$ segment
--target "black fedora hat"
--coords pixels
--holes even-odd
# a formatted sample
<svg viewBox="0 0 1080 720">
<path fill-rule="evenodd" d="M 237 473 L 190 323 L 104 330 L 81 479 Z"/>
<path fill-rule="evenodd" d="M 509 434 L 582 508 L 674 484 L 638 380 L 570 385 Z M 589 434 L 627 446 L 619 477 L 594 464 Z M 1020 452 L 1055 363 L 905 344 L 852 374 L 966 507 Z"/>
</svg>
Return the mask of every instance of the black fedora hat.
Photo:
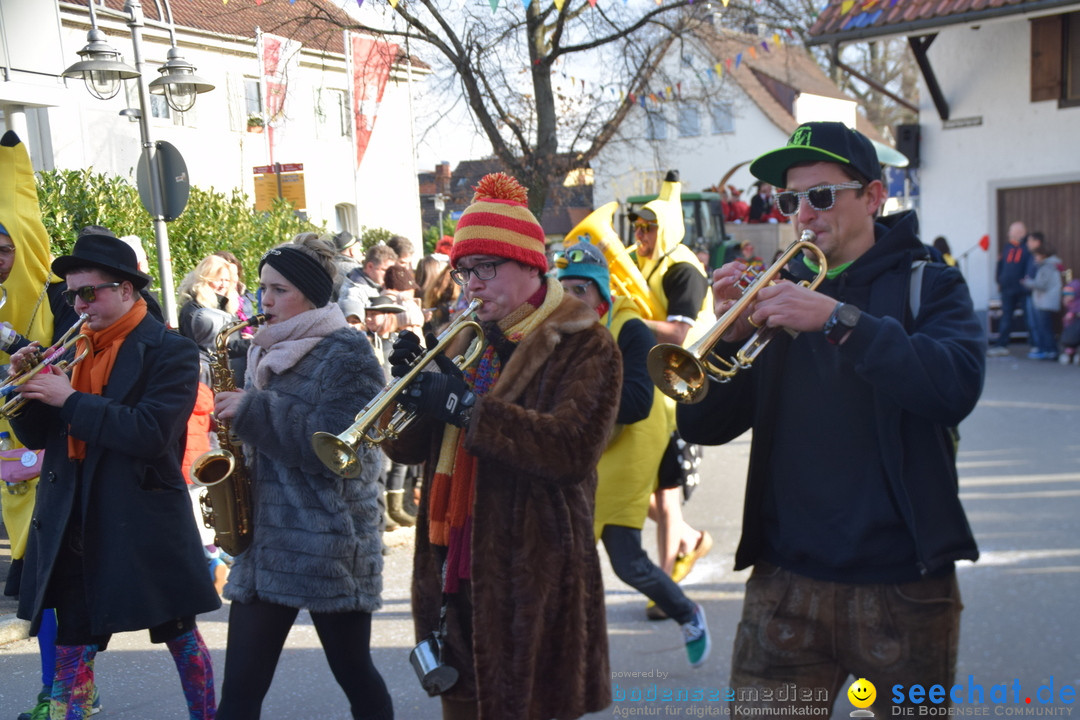
<svg viewBox="0 0 1080 720">
<path fill-rule="evenodd" d="M 54 273 L 64 278 L 72 269 L 88 267 L 99 268 L 131 282 L 136 290 L 144 288 L 150 281 L 149 277 L 138 270 L 136 255 L 132 248 L 106 228 L 99 226 L 86 226 L 80 232 L 71 254 L 56 258 L 51 266 Z"/>
</svg>

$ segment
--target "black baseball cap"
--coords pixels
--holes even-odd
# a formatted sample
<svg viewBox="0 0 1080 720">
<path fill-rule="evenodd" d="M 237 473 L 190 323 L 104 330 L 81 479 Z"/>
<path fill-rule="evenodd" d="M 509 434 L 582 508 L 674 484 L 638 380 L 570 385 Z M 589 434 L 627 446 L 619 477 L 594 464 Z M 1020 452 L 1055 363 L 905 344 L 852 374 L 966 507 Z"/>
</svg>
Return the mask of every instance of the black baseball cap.
<svg viewBox="0 0 1080 720">
<path fill-rule="evenodd" d="M 850 166 L 870 181 L 881 180 L 882 169 L 873 145 L 866 136 L 840 122 L 809 122 L 801 125 L 795 130 L 785 147 L 765 153 L 752 162 L 749 169 L 754 176 L 777 187 L 786 187 L 786 172 L 794 165 L 806 162 L 831 162 Z"/>
</svg>

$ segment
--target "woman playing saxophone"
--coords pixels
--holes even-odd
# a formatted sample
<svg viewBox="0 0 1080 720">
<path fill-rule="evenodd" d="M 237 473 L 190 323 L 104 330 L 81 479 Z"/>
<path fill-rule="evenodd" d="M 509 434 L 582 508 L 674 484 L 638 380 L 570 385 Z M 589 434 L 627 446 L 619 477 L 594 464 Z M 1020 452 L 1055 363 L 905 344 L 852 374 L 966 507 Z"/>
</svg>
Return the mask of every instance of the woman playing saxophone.
<svg viewBox="0 0 1080 720">
<path fill-rule="evenodd" d="M 216 393 L 215 412 L 242 442 L 252 472 L 253 538 L 250 547 L 236 558 L 223 594 L 231 601 L 225 674 L 218 720 L 257 717 L 289 630 L 301 608 L 308 608 L 332 671 L 347 696 L 354 717 L 392 718 L 391 699 L 369 653 L 371 613 L 380 606 L 382 562 L 376 480 L 383 460 L 380 450 L 361 449 L 362 473 L 350 480 L 334 474 L 319 460 L 309 440 L 314 431 L 347 426 L 364 404 L 382 388 L 384 375 L 366 338 L 347 324 L 339 306 L 330 302 L 334 281 L 333 247 L 313 234 L 301 234 L 293 242 L 268 251 L 259 266 L 263 308 L 267 321 L 252 338 L 244 389 Z"/>
</svg>

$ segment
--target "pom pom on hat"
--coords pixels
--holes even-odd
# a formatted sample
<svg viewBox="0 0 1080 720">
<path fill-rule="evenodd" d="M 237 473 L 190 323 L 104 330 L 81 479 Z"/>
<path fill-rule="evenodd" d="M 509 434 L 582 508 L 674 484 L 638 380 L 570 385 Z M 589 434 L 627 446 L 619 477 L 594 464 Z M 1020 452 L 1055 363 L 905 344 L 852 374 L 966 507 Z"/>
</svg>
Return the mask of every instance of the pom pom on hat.
<svg viewBox="0 0 1080 720">
<path fill-rule="evenodd" d="M 489 255 L 511 259 L 537 268 L 544 274 L 548 268 L 545 250 L 545 234 L 539 223 L 527 207 L 527 191 L 517 180 L 503 173 L 493 173 L 483 177 L 475 187 L 473 203 L 466 208 L 458 222 L 450 255 L 452 265 L 456 267 L 461 258 L 471 255 Z"/>
</svg>

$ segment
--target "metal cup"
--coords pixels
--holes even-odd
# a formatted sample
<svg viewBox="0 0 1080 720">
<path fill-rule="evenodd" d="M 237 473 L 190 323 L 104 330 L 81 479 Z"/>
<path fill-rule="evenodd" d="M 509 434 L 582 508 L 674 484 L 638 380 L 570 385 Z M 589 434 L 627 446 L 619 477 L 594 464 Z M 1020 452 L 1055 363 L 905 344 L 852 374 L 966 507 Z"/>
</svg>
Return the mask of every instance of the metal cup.
<svg viewBox="0 0 1080 720">
<path fill-rule="evenodd" d="M 451 688 L 458 680 L 459 674 L 457 670 L 441 662 L 442 644 L 437 635 L 433 634 L 416 645 L 410 653 L 409 659 L 423 688 L 429 696 L 436 696 Z"/>
</svg>

